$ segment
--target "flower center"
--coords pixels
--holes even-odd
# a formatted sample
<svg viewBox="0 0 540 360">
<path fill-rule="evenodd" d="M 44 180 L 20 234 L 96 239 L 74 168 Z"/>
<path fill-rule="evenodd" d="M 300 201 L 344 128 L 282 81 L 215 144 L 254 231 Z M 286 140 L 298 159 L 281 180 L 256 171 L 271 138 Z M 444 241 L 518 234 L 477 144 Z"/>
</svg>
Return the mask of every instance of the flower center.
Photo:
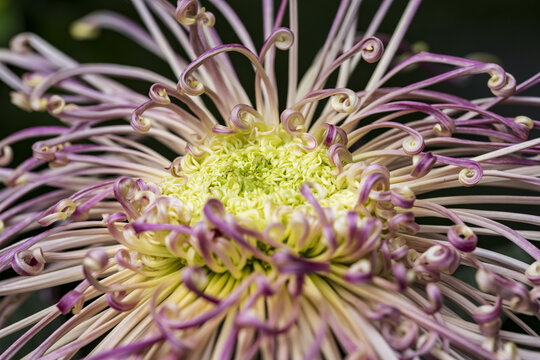
<svg viewBox="0 0 540 360">
<path fill-rule="evenodd" d="M 269 214 L 279 206 L 284 206 L 307 213 L 313 211 L 300 192 L 301 185 L 307 182 L 315 184 L 318 199 L 323 207 L 331 207 L 335 210 L 350 208 L 354 205 L 355 194 L 347 188 L 346 184 L 339 184 L 336 177 L 336 168 L 328 160 L 328 149 L 322 145 L 311 151 L 303 150 L 295 140 L 280 127 L 274 131 L 262 132 L 257 127 L 247 132 L 239 132 L 232 134 L 217 134 L 196 149 L 191 148 L 181 161 L 181 170 L 178 177 L 171 176 L 164 178 L 159 185 L 163 195 L 178 198 L 191 213 L 191 225 L 200 220 L 202 209 L 208 199 L 215 198 L 221 201 L 227 211 L 244 220 L 249 220 L 260 230 L 269 223 Z"/>
</svg>

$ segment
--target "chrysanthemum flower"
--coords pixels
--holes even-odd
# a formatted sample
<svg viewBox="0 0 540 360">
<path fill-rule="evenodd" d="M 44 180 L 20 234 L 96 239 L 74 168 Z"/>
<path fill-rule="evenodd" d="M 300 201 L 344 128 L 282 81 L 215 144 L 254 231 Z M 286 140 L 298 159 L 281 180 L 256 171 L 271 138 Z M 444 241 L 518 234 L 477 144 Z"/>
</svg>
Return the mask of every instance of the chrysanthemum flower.
<svg viewBox="0 0 540 360">
<path fill-rule="evenodd" d="M 61 125 L 27 128 L 0 141 L 2 166 L 11 163 L 11 143 L 34 137 L 33 156 L 17 165 L 0 169 L 5 188 L 0 191 L 1 244 L 0 267 L 6 274 L 0 282 L 1 318 L 7 318 L 30 293 L 70 283 L 57 303 L 0 329 L 0 338 L 17 332 L 21 336 L 2 352 L 0 359 L 66 359 L 81 353 L 91 359 L 133 358 L 239 359 L 260 358 L 439 359 L 538 359 L 540 355 L 539 321 L 540 250 L 529 241 L 540 239 L 539 197 L 529 195 L 540 189 L 540 139 L 528 135 L 540 123 L 520 113 L 510 118 L 491 111 L 495 105 L 539 105 L 540 99 L 519 95 L 540 80 L 538 75 L 519 84 L 497 64 L 422 52 L 392 63 L 420 1 L 412 0 L 385 44 L 374 36 L 391 3 L 384 0 L 363 33 L 355 31 L 360 1 L 341 1 L 325 42 L 306 74 L 298 74 L 298 2 L 262 0 L 264 43 L 258 49 L 233 9 L 223 0 L 211 0 L 204 8 L 195 1 L 180 0 L 176 7 L 165 0 L 133 0 L 140 23 L 111 12 L 95 12 L 73 24 L 75 37 L 91 37 L 104 27 L 121 33 L 168 62 L 175 76 L 170 78 L 137 67 L 109 64 L 79 64 L 36 35 L 27 33 L 14 37 L 10 50 L 0 50 L 0 78 L 13 88 L 12 102 L 25 110 L 46 111 L 61 120 Z M 472 75 L 485 76 L 493 97 L 473 100 L 434 90 L 433 85 Z M 389 88 L 388 81 L 411 65 L 437 64 L 438 74 L 427 73 L 422 81 Z M 215 17 L 209 10 L 220 12 L 238 36 L 240 44 L 222 44 L 215 27 Z M 372 78 L 365 85 L 348 82 L 358 63 L 371 63 Z M 492 243 L 504 239 L 523 254 L 524 261 L 490 249 Z M 147 81 L 148 96 L 135 92 L 119 78 Z M 236 71 L 253 73 L 254 92 L 246 93 Z M 280 50 L 289 57 L 286 69 L 273 66 Z M 20 349 L 33 337 L 44 339 L 28 354 Z M 458 269 L 470 269 L 471 279 L 454 275 Z M 278 94 L 278 84 L 285 84 L 286 94 Z"/>
</svg>

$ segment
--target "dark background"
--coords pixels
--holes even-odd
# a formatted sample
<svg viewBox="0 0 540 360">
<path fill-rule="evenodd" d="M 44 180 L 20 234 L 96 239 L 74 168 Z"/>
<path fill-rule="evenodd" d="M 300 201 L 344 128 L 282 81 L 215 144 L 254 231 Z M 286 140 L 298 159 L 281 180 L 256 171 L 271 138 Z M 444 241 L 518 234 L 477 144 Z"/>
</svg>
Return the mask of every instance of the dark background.
<svg viewBox="0 0 540 360">
<path fill-rule="evenodd" d="M 464 57 L 471 56 L 498 62 L 520 82 L 540 71 L 540 1 L 535 0 L 497 1 L 450 0 L 444 1 L 424 0 L 405 38 L 409 44 L 425 42 L 432 52 Z M 165 63 L 118 34 L 105 30 L 97 39 L 86 41 L 76 41 L 69 36 L 69 25 L 75 20 L 94 10 L 103 8 L 118 11 L 135 19 L 139 18 L 128 0 L 0 0 L 0 48 L 7 47 L 10 38 L 19 32 L 28 31 L 36 33 L 80 62 L 108 62 L 140 66 L 170 76 L 171 72 Z M 334 16 L 337 0 L 299 0 L 300 24 L 300 75 L 304 72 L 323 43 Z M 9 88 L 0 82 L 0 139 L 23 127 L 58 123 L 46 113 L 27 113 L 12 105 L 9 100 Z M 260 0 L 237 0 L 231 2 L 245 23 L 257 47 L 262 45 L 262 22 L 260 18 Z M 491 95 L 486 86 L 487 76 L 481 75 L 467 81 L 443 85 L 440 89 L 470 98 L 477 98 Z M 380 31 L 390 35 L 406 3 L 402 0 L 396 0 Z M 364 30 L 380 1 L 365 0 L 360 11 L 360 30 Z M 354 90 L 364 86 L 374 66 L 362 64 L 349 85 Z M 224 41 L 237 42 L 236 37 L 217 11 L 213 11 L 217 18 L 216 27 Z M 424 71 L 407 72 L 394 80 L 393 85 L 402 85 L 427 77 Z M 36 301 L 22 308 L 17 317 L 24 316 L 46 306 L 47 298 L 35 297 Z M 523 112 L 535 119 L 540 119 L 540 110 L 532 108 L 527 109 L 501 108 L 502 112 L 517 115 Z M 14 148 L 18 155 L 16 159 L 20 160 L 30 155 L 28 143 Z M 252 73 L 244 66 L 240 75 L 249 90 L 251 86 Z M 15 338 L 0 339 L 0 350 Z M 148 84 L 135 84 L 143 94 L 147 92 Z M 286 66 L 286 56 L 278 57 L 278 64 Z M 525 94 L 540 95 L 539 86 Z"/>
</svg>

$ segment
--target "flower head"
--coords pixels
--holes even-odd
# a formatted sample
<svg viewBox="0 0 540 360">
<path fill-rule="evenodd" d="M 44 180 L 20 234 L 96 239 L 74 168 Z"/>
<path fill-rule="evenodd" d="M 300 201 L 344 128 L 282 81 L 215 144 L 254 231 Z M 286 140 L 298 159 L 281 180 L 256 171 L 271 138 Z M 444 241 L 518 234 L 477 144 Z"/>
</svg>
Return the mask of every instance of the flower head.
<svg viewBox="0 0 540 360">
<path fill-rule="evenodd" d="M 95 12 L 74 23 L 71 33 L 78 38 L 94 37 L 104 27 L 120 32 L 169 63 L 174 79 L 132 65 L 79 64 L 36 35 L 26 33 L 13 38 L 11 49 L 0 52 L 0 77 L 13 89 L 11 102 L 28 111 L 47 111 L 63 125 L 27 128 L 0 141 L 2 166 L 11 163 L 11 143 L 36 137 L 31 157 L 12 168 L 0 168 L 5 187 L 0 192 L 0 219 L 2 223 L 0 269 L 8 274 L 0 283 L 2 318 L 12 313 L 22 295 L 64 284 L 75 283 L 55 304 L 0 329 L 0 338 L 20 331 L 22 335 L 0 355 L 0 360 L 22 356 L 21 348 L 35 336 L 45 340 L 27 356 L 31 359 L 71 358 L 80 351 L 91 359 L 124 358 L 319 358 L 390 359 L 437 358 L 534 359 L 539 356 L 538 325 L 540 289 L 540 250 L 530 240 L 540 240 L 538 212 L 539 197 L 519 194 L 514 190 L 540 191 L 539 166 L 540 139 L 530 135 L 540 123 L 522 114 L 508 118 L 491 110 L 498 104 L 538 105 L 538 98 L 518 96 L 540 80 L 538 74 L 520 84 L 497 64 L 422 52 L 395 62 L 399 45 L 421 1 L 410 0 L 394 33 L 384 42 L 374 35 L 390 4 L 384 0 L 363 34 L 355 31 L 359 1 L 341 1 L 325 43 L 305 74 L 298 73 L 298 9 L 296 1 L 262 1 L 264 42 L 257 48 L 233 9 L 224 0 L 210 0 L 204 7 L 195 0 L 179 0 L 176 6 L 164 0 L 132 0 L 142 24 L 115 13 Z M 435 84 L 484 73 L 494 97 L 472 100 L 432 89 Z M 386 85 L 395 75 L 414 65 L 445 65 L 420 81 L 398 87 Z M 237 34 L 240 44 L 223 44 L 216 31 L 219 25 L 211 11 L 220 12 Z M 527 256 L 526 262 L 490 249 L 489 240 L 502 238 Z M 351 84 L 350 77 L 359 62 L 371 63 L 372 74 L 367 84 Z M 133 91 L 121 77 L 147 82 L 148 96 Z M 236 72 L 253 72 L 254 93 L 246 92 Z M 288 65 L 285 71 L 274 64 L 277 51 L 287 51 Z M 287 83 L 286 101 L 280 104 L 277 83 Z M 473 269 L 474 282 L 456 274 L 463 269 Z M 53 330 L 49 325 L 59 317 L 65 321 Z M 503 319 L 516 330 L 503 328 Z M 11 67 L 26 71 L 20 77 Z M 504 208 L 521 205 L 518 212 Z"/>
</svg>

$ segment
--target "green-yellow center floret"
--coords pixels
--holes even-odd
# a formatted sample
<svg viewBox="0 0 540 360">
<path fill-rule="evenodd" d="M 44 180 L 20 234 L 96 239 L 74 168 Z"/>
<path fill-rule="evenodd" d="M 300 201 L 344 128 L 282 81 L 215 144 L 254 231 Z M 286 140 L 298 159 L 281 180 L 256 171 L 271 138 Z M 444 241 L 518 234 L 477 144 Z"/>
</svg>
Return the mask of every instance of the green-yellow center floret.
<svg viewBox="0 0 540 360">
<path fill-rule="evenodd" d="M 327 147 L 320 146 L 310 152 L 301 148 L 298 142 L 281 128 L 268 133 L 261 132 L 255 128 L 249 132 L 240 132 L 233 134 L 218 134 L 209 139 L 195 151 L 203 151 L 202 156 L 185 155 L 182 160 L 180 177 L 171 176 L 163 179 L 160 185 L 163 194 L 177 198 L 192 212 L 191 225 L 200 219 L 203 206 L 209 198 L 217 198 L 223 203 L 227 211 L 241 218 L 251 220 L 258 228 L 262 228 L 269 222 L 267 218 L 270 211 L 279 206 L 283 206 L 311 213 L 311 207 L 300 193 L 301 186 L 306 182 L 318 184 L 316 196 L 323 207 L 331 207 L 335 210 L 351 208 L 355 200 L 354 192 L 348 189 L 346 185 L 338 184 L 336 177 L 336 167 L 329 162 Z"/>
</svg>

